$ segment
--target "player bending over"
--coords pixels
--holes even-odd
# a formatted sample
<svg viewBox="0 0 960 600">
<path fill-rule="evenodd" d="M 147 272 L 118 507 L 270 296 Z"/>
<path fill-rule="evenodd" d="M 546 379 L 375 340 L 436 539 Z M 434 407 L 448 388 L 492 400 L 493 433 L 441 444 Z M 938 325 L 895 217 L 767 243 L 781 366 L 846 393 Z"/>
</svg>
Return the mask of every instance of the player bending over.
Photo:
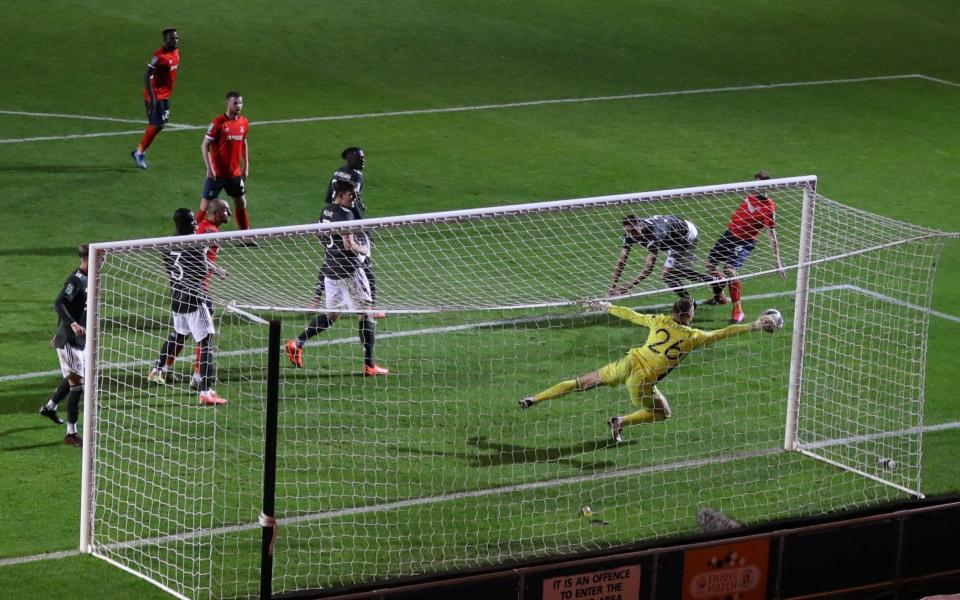
<svg viewBox="0 0 960 600">
<path fill-rule="evenodd" d="M 523 410 L 541 402 L 561 397 L 575 391 L 587 391 L 600 385 L 613 386 L 626 385 L 632 404 L 638 409 L 625 416 L 615 416 L 607 420 L 614 440 L 620 443 L 622 430 L 625 426 L 664 420 L 672 415 L 666 398 L 654 385 L 676 368 L 685 357 L 696 348 L 730 337 L 762 329 L 773 332 L 776 328 L 773 317 L 762 316 L 750 324 L 732 325 L 720 330 L 708 332 L 689 327 L 694 315 L 694 304 L 689 298 L 682 298 L 674 302 L 672 316 L 637 313 L 627 307 L 613 306 L 606 302 L 596 301 L 586 303 L 589 307 L 608 311 L 612 315 L 649 329 L 648 337 L 642 346 L 631 348 L 623 358 L 578 378 L 563 381 L 535 395 L 521 399 L 518 403 Z"/>
<path fill-rule="evenodd" d="M 624 235 L 623 245 L 612 275 L 612 280 L 607 295 L 612 296 L 625 293 L 651 274 L 656 264 L 658 251 L 664 251 L 667 257 L 664 263 L 662 278 L 666 285 L 675 290 L 680 298 L 689 298 L 689 294 L 681 285 L 684 280 L 707 282 L 714 281 L 711 276 L 694 270 L 693 265 L 695 260 L 694 253 L 698 240 L 698 230 L 693 223 L 671 215 L 650 217 L 641 219 L 634 215 L 628 215 L 623 219 Z M 640 273 L 626 284 L 621 286 L 619 282 L 630 255 L 633 246 L 639 244 L 648 251 L 643 268 Z"/>
<path fill-rule="evenodd" d="M 148 375 L 148 382 L 162 377 L 162 371 L 168 368 L 168 358 L 179 354 L 188 335 L 192 335 L 200 347 L 200 365 L 199 404 L 218 405 L 227 403 L 211 388 L 215 378 L 214 353 L 212 339 L 216 332 L 208 305 L 209 295 L 205 283 L 209 273 L 216 268 L 209 263 L 204 247 L 191 247 L 168 249 L 163 252 L 163 260 L 171 288 L 171 306 L 173 314 L 173 330 L 165 341 L 155 366 Z M 193 235 L 197 226 L 193 212 L 186 208 L 180 208 L 175 211 L 173 219 L 176 227 L 176 235 Z"/>
<path fill-rule="evenodd" d="M 732 216 L 726 230 L 710 250 L 706 263 L 706 269 L 717 279 L 728 278 L 731 298 L 733 302 L 732 323 L 740 323 L 744 317 L 741 302 L 741 282 L 735 278 L 738 270 L 744 263 L 754 248 L 761 229 L 766 228 L 769 233 L 772 252 L 775 259 L 775 267 L 780 278 L 784 278 L 785 274 L 779 252 L 779 247 L 776 233 L 775 202 L 760 190 L 745 197 Z M 705 303 L 709 305 L 722 305 L 728 302 L 723 293 L 723 283 L 713 285 L 714 296 Z M 755 180 L 770 180 L 770 174 L 764 170 L 754 175 Z"/>
<path fill-rule="evenodd" d="M 51 345 L 56 349 L 63 377 L 58 387 L 46 404 L 41 407 L 40 414 L 57 424 L 64 424 L 57 412 L 58 404 L 65 396 L 68 400 L 68 416 L 64 443 L 77 447 L 82 447 L 82 441 L 77 432 L 77 426 L 79 415 L 79 404 L 83 393 L 84 377 L 84 361 L 88 259 L 88 245 L 84 244 L 78 247 L 80 265 L 66 280 L 54 303 L 54 308 L 58 316 L 58 328 Z"/>
<path fill-rule="evenodd" d="M 287 342 L 286 349 L 289 361 L 298 368 L 303 368 L 302 349 L 308 339 L 324 331 L 334 324 L 339 317 L 339 310 L 368 311 L 359 313 L 359 333 L 364 352 L 364 376 L 387 375 L 389 371 L 374 362 L 375 331 L 376 323 L 369 310 L 372 303 L 371 289 L 360 259 L 369 253 L 369 245 L 351 233 L 341 232 L 321 236 L 325 249 L 325 258 L 317 286 L 318 293 L 322 286 L 324 301 L 328 312 L 319 314 L 311 320 L 298 337 Z M 334 186 L 334 200 L 323 209 L 321 222 L 326 223 L 356 220 L 350 208 L 356 197 L 354 186 L 350 181 L 335 181 Z"/>
</svg>

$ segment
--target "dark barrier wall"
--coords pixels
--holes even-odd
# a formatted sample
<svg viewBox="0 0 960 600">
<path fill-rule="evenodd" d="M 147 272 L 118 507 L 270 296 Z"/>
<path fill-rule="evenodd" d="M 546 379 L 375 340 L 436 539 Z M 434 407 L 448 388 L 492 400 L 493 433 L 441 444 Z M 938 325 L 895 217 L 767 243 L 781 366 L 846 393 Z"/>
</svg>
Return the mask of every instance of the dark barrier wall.
<svg viewBox="0 0 960 600">
<path fill-rule="evenodd" d="M 656 599 L 703 600 L 718 598 L 744 600 L 826 598 L 893 600 L 920 598 L 937 594 L 960 594 L 960 494 L 805 520 L 784 521 L 729 531 L 723 534 L 668 540 L 606 553 L 482 572 L 467 573 L 431 580 L 412 581 L 352 592 L 300 594 L 283 598 L 316 598 L 408 600 L 646 600 Z"/>
</svg>

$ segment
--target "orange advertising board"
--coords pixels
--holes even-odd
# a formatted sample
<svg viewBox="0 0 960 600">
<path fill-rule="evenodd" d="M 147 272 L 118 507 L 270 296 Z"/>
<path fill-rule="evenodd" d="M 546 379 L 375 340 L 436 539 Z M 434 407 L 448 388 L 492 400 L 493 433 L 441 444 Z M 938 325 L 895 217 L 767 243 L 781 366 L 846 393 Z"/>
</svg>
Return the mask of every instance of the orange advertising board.
<svg viewBox="0 0 960 600">
<path fill-rule="evenodd" d="M 682 600 L 707 600 L 732 597 L 741 600 L 764 600 L 766 595 L 769 554 L 769 538 L 721 545 L 685 551 Z"/>
<path fill-rule="evenodd" d="M 639 600 L 640 590 L 640 565 L 630 565 L 605 570 L 574 574 L 543 580 L 543 600 Z"/>
</svg>

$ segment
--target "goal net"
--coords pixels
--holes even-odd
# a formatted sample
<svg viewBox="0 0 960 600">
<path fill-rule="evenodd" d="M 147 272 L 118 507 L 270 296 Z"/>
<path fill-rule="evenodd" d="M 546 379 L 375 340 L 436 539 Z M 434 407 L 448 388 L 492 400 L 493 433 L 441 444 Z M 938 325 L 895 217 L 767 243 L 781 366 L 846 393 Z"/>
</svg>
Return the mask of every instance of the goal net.
<svg viewBox="0 0 960 600">
<path fill-rule="evenodd" d="M 920 494 L 923 389 L 931 287 L 943 234 L 855 210 L 816 194 L 816 178 L 803 177 L 445 213 L 93 245 L 91 266 L 82 548 L 183 598 L 254 598 L 260 589 L 261 541 L 268 333 L 261 319 L 280 319 L 284 340 L 295 338 L 318 312 L 314 288 L 330 234 L 362 231 L 372 238 L 377 307 L 388 315 L 376 323 L 376 360 L 391 373 L 365 378 L 357 315 L 349 313 L 303 346 L 303 369 L 281 359 L 274 516 L 279 524 L 269 579 L 274 593 L 338 589 L 606 548 L 695 531 L 698 508 L 709 506 L 745 523 L 821 513 Z M 772 306 L 785 316 L 783 331 L 740 335 L 697 350 L 657 385 L 672 407 L 671 419 L 625 428 L 621 444 L 612 440 L 608 419 L 634 411 L 625 388 L 603 386 L 520 409 L 518 400 L 614 362 L 647 339 L 647 330 L 603 313 L 578 308 L 576 300 L 604 298 L 624 242 L 626 216 L 674 215 L 695 225 L 698 235 L 693 268 L 703 273 L 706 256 L 745 196 L 763 192 L 777 203 L 776 229 L 786 277 L 779 275 L 766 230 L 738 272 L 748 322 Z M 219 244 L 218 264 L 228 275 L 210 282 L 215 318 L 216 390 L 228 403 L 204 407 L 188 386 L 195 342 L 188 340 L 166 386 L 145 380 L 171 330 L 170 291 L 162 253 Z M 644 313 L 666 313 L 678 294 L 660 273 L 667 257 L 662 251 L 650 276 L 612 300 Z M 728 325 L 732 305 L 706 306 L 712 283 L 702 279 L 682 283 L 700 303 L 692 326 L 709 331 Z M 641 244 L 632 246 L 621 283 L 637 277 L 648 254 Z"/>
</svg>

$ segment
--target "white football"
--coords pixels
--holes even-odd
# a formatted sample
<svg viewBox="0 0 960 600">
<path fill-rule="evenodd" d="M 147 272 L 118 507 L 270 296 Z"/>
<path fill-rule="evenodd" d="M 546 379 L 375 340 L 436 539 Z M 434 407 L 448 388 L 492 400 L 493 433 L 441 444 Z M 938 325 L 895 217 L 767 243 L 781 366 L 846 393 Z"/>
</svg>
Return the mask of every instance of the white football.
<svg viewBox="0 0 960 600">
<path fill-rule="evenodd" d="M 774 325 L 774 329 L 766 331 L 771 332 L 782 329 L 784 325 L 784 320 L 782 314 L 776 309 L 770 308 L 763 311 L 762 315 L 772 317 Z"/>
</svg>

